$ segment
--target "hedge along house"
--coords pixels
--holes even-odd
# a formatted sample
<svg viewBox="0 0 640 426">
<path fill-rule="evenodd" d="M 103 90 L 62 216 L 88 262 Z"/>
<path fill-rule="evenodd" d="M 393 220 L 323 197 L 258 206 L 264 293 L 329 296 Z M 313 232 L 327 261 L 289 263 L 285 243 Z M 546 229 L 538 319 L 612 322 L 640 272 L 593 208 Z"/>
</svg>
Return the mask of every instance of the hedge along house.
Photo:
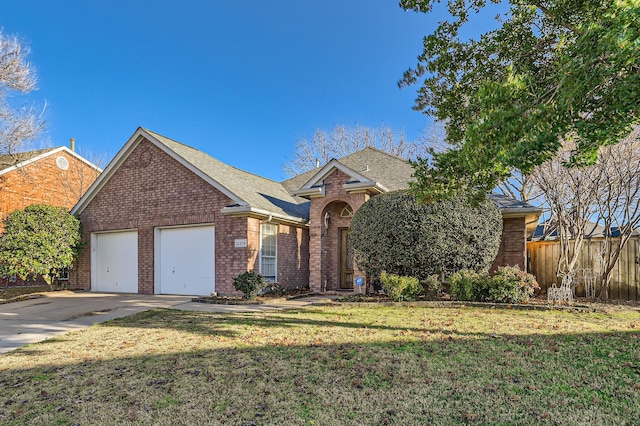
<svg viewBox="0 0 640 426">
<path fill-rule="evenodd" d="M 229 166 L 202 152 L 140 127 L 118 153 L 99 178 L 71 212 L 79 216 L 83 224 L 87 246 L 78 260 L 79 285 L 97 291 L 206 295 L 213 292 L 234 294 L 233 278 L 248 270 L 259 272 L 270 281 L 286 286 L 309 286 L 315 291 L 353 290 L 357 276 L 365 277 L 353 263 L 347 236 L 352 216 L 370 197 L 389 191 L 407 188 L 414 169 L 406 161 L 373 148 L 365 149 L 283 182 L 275 182 Z M 525 267 L 527 222 L 531 221 L 531 205 L 503 200 L 498 203 L 505 218 L 505 234 L 497 262 Z"/>
</svg>

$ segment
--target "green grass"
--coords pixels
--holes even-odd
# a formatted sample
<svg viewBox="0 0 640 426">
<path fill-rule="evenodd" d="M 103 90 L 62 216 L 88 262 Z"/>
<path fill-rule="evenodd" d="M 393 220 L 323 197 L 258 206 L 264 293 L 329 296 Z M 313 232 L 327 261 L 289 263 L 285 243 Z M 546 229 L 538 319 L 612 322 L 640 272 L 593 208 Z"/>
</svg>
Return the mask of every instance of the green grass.
<svg viewBox="0 0 640 426">
<path fill-rule="evenodd" d="M 470 308 L 444 308 L 347 305 L 316 307 L 307 310 L 245 314 L 218 314 L 163 310 L 150 311 L 116 320 L 0 355 L 0 424 L 257 424 L 317 425 L 526 424 L 634 424 L 640 416 L 640 312 L 618 309 L 603 313 Z"/>
</svg>

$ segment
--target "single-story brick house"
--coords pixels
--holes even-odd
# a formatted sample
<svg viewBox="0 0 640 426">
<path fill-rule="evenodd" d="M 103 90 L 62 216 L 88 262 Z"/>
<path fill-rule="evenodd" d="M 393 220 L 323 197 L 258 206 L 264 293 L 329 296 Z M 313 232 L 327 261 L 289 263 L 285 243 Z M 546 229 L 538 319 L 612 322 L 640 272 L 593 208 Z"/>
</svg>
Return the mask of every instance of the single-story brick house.
<svg viewBox="0 0 640 426">
<path fill-rule="evenodd" d="M 372 148 L 368 148 L 283 182 L 276 182 L 229 166 L 200 151 L 140 127 L 131 137 L 71 212 L 79 216 L 83 224 L 87 246 L 80 256 L 76 270 L 79 285 L 90 290 L 140 293 L 206 295 L 210 293 L 235 294 L 232 279 L 246 270 L 258 271 L 270 281 L 286 286 L 309 286 L 316 291 L 353 289 L 355 276 L 363 275 L 351 261 L 347 244 L 347 231 L 354 212 L 373 195 L 406 187 L 413 170 L 406 161 Z M 496 200 L 504 213 L 505 234 L 498 261 L 525 267 L 527 229 L 535 225 L 539 212 L 531 206 L 498 196 Z"/>
</svg>

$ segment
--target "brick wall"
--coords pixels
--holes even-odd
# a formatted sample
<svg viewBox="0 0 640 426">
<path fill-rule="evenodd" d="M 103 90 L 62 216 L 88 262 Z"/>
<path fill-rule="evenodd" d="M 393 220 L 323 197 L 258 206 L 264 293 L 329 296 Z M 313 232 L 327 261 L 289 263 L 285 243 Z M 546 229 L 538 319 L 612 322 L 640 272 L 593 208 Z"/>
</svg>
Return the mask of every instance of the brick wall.
<svg viewBox="0 0 640 426">
<path fill-rule="evenodd" d="M 67 152 L 63 151 L 42 158 L 35 162 L 0 176 L 0 231 L 2 221 L 7 214 L 15 210 L 24 208 L 33 204 L 46 204 L 65 207 L 70 210 L 94 181 L 99 174 L 96 170 Z M 69 163 L 68 170 L 61 170 L 56 164 L 57 157 L 65 157 Z"/>
<path fill-rule="evenodd" d="M 154 293 L 154 231 L 155 227 L 200 224 L 213 224 L 215 228 L 215 287 L 218 294 L 238 294 L 233 287 L 233 278 L 248 270 L 258 271 L 259 236 L 260 220 L 254 218 L 225 216 L 220 211 L 233 201 L 148 141 L 143 140 L 124 161 L 81 214 L 86 242 L 90 245 L 90 233 L 123 229 L 138 229 L 139 293 L 150 294 Z M 302 255 L 288 263 L 289 252 L 307 250 L 303 230 L 292 231 L 281 224 L 282 240 L 279 244 L 279 276 L 288 282 L 295 282 L 309 265 Z M 91 250 L 88 245 L 81 255 L 73 277 L 79 286 L 87 289 L 91 287 L 90 255 Z M 235 239 L 247 239 L 247 247 L 235 247 Z M 288 246 L 290 242 L 300 243 L 295 249 Z M 301 266 L 297 271 L 293 265 L 299 261 Z M 296 235 L 294 242 L 289 235 Z"/>
<path fill-rule="evenodd" d="M 309 233 L 308 229 L 280 223 L 278 227 L 277 258 L 277 283 L 288 288 L 303 287 L 307 287 L 309 282 Z M 260 226 L 264 221 L 259 219 L 249 218 L 248 223 L 248 244 L 249 248 L 248 269 L 260 274 Z"/>
<path fill-rule="evenodd" d="M 352 179 L 340 170 L 336 170 L 323 181 L 325 188 L 325 196 L 321 198 L 315 198 L 311 200 L 310 217 L 310 255 L 309 264 L 310 274 L 309 283 L 312 290 L 316 291 L 337 289 L 339 265 L 338 259 L 339 227 L 348 227 L 350 223 L 350 218 L 340 218 L 340 213 L 345 204 L 349 204 L 354 212 L 369 199 L 369 195 L 363 193 L 349 194 L 345 191 L 343 185 Z M 328 229 L 324 224 L 324 216 L 328 211 L 331 218 Z M 354 276 L 363 275 L 356 267 L 354 271 Z"/>
<path fill-rule="evenodd" d="M 257 272 L 255 273 L 260 273 L 259 253 L 260 251 L 260 230 L 261 220 L 256 218 L 247 218 L 247 229 L 248 253 L 248 261 L 247 270 Z"/>
<path fill-rule="evenodd" d="M 309 229 L 280 224 L 278 227 L 279 231 L 278 240 L 278 284 L 282 285 L 289 288 L 302 287 L 307 287 L 309 284 Z"/>
<path fill-rule="evenodd" d="M 110 231 L 124 229 L 138 229 L 139 293 L 152 294 L 154 289 L 154 228 L 160 226 L 173 226 L 195 224 L 215 224 L 215 248 L 216 262 L 215 269 L 216 291 L 223 293 L 233 293 L 232 278 L 237 275 L 239 270 L 246 270 L 247 260 L 247 248 L 234 249 L 234 238 L 247 238 L 247 218 L 234 218 L 223 216 L 220 212 L 231 200 L 150 142 L 143 140 L 125 160 L 87 206 L 80 216 L 84 229 L 87 246 L 80 256 L 76 273 L 77 285 L 86 289 L 91 288 L 90 237 L 91 232 Z"/>
<path fill-rule="evenodd" d="M 498 267 L 505 266 L 518 266 L 522 271 L 526 270 L 526 232 L 525 217 L 519 218 L 507 218 L 503 219 L 503 229 L 502 238 L 499 251 L 490 269 L 493 273 Z"/>
</svg>

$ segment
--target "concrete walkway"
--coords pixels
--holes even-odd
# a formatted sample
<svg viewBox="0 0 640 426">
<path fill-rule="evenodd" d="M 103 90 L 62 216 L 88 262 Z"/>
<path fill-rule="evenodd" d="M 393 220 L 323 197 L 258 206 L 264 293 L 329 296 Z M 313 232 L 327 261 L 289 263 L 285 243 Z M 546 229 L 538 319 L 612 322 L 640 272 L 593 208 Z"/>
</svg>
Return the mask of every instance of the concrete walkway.
<svg viewBox="0 0 640 426">
<path fill-rule="evenodd" d="M 43 341 L 51 337 L 88 327 L 94 324 L 155 308 L 167 308 L 196 311 L 211 312 L 255 312 L 269 310 L 302 308 L 317 303 L 329 301 L 329 297 L 319 296 L 293 300 L 276 299 L 268 304 L 252 305 L 226 305 L 197 303 L 191 302 L 192 296 L 148 295 L 59 291 L 44 294 L 38 298 L 0 305 L 0 354 L 10 351 L 27 344 Z"/>
</svg>

